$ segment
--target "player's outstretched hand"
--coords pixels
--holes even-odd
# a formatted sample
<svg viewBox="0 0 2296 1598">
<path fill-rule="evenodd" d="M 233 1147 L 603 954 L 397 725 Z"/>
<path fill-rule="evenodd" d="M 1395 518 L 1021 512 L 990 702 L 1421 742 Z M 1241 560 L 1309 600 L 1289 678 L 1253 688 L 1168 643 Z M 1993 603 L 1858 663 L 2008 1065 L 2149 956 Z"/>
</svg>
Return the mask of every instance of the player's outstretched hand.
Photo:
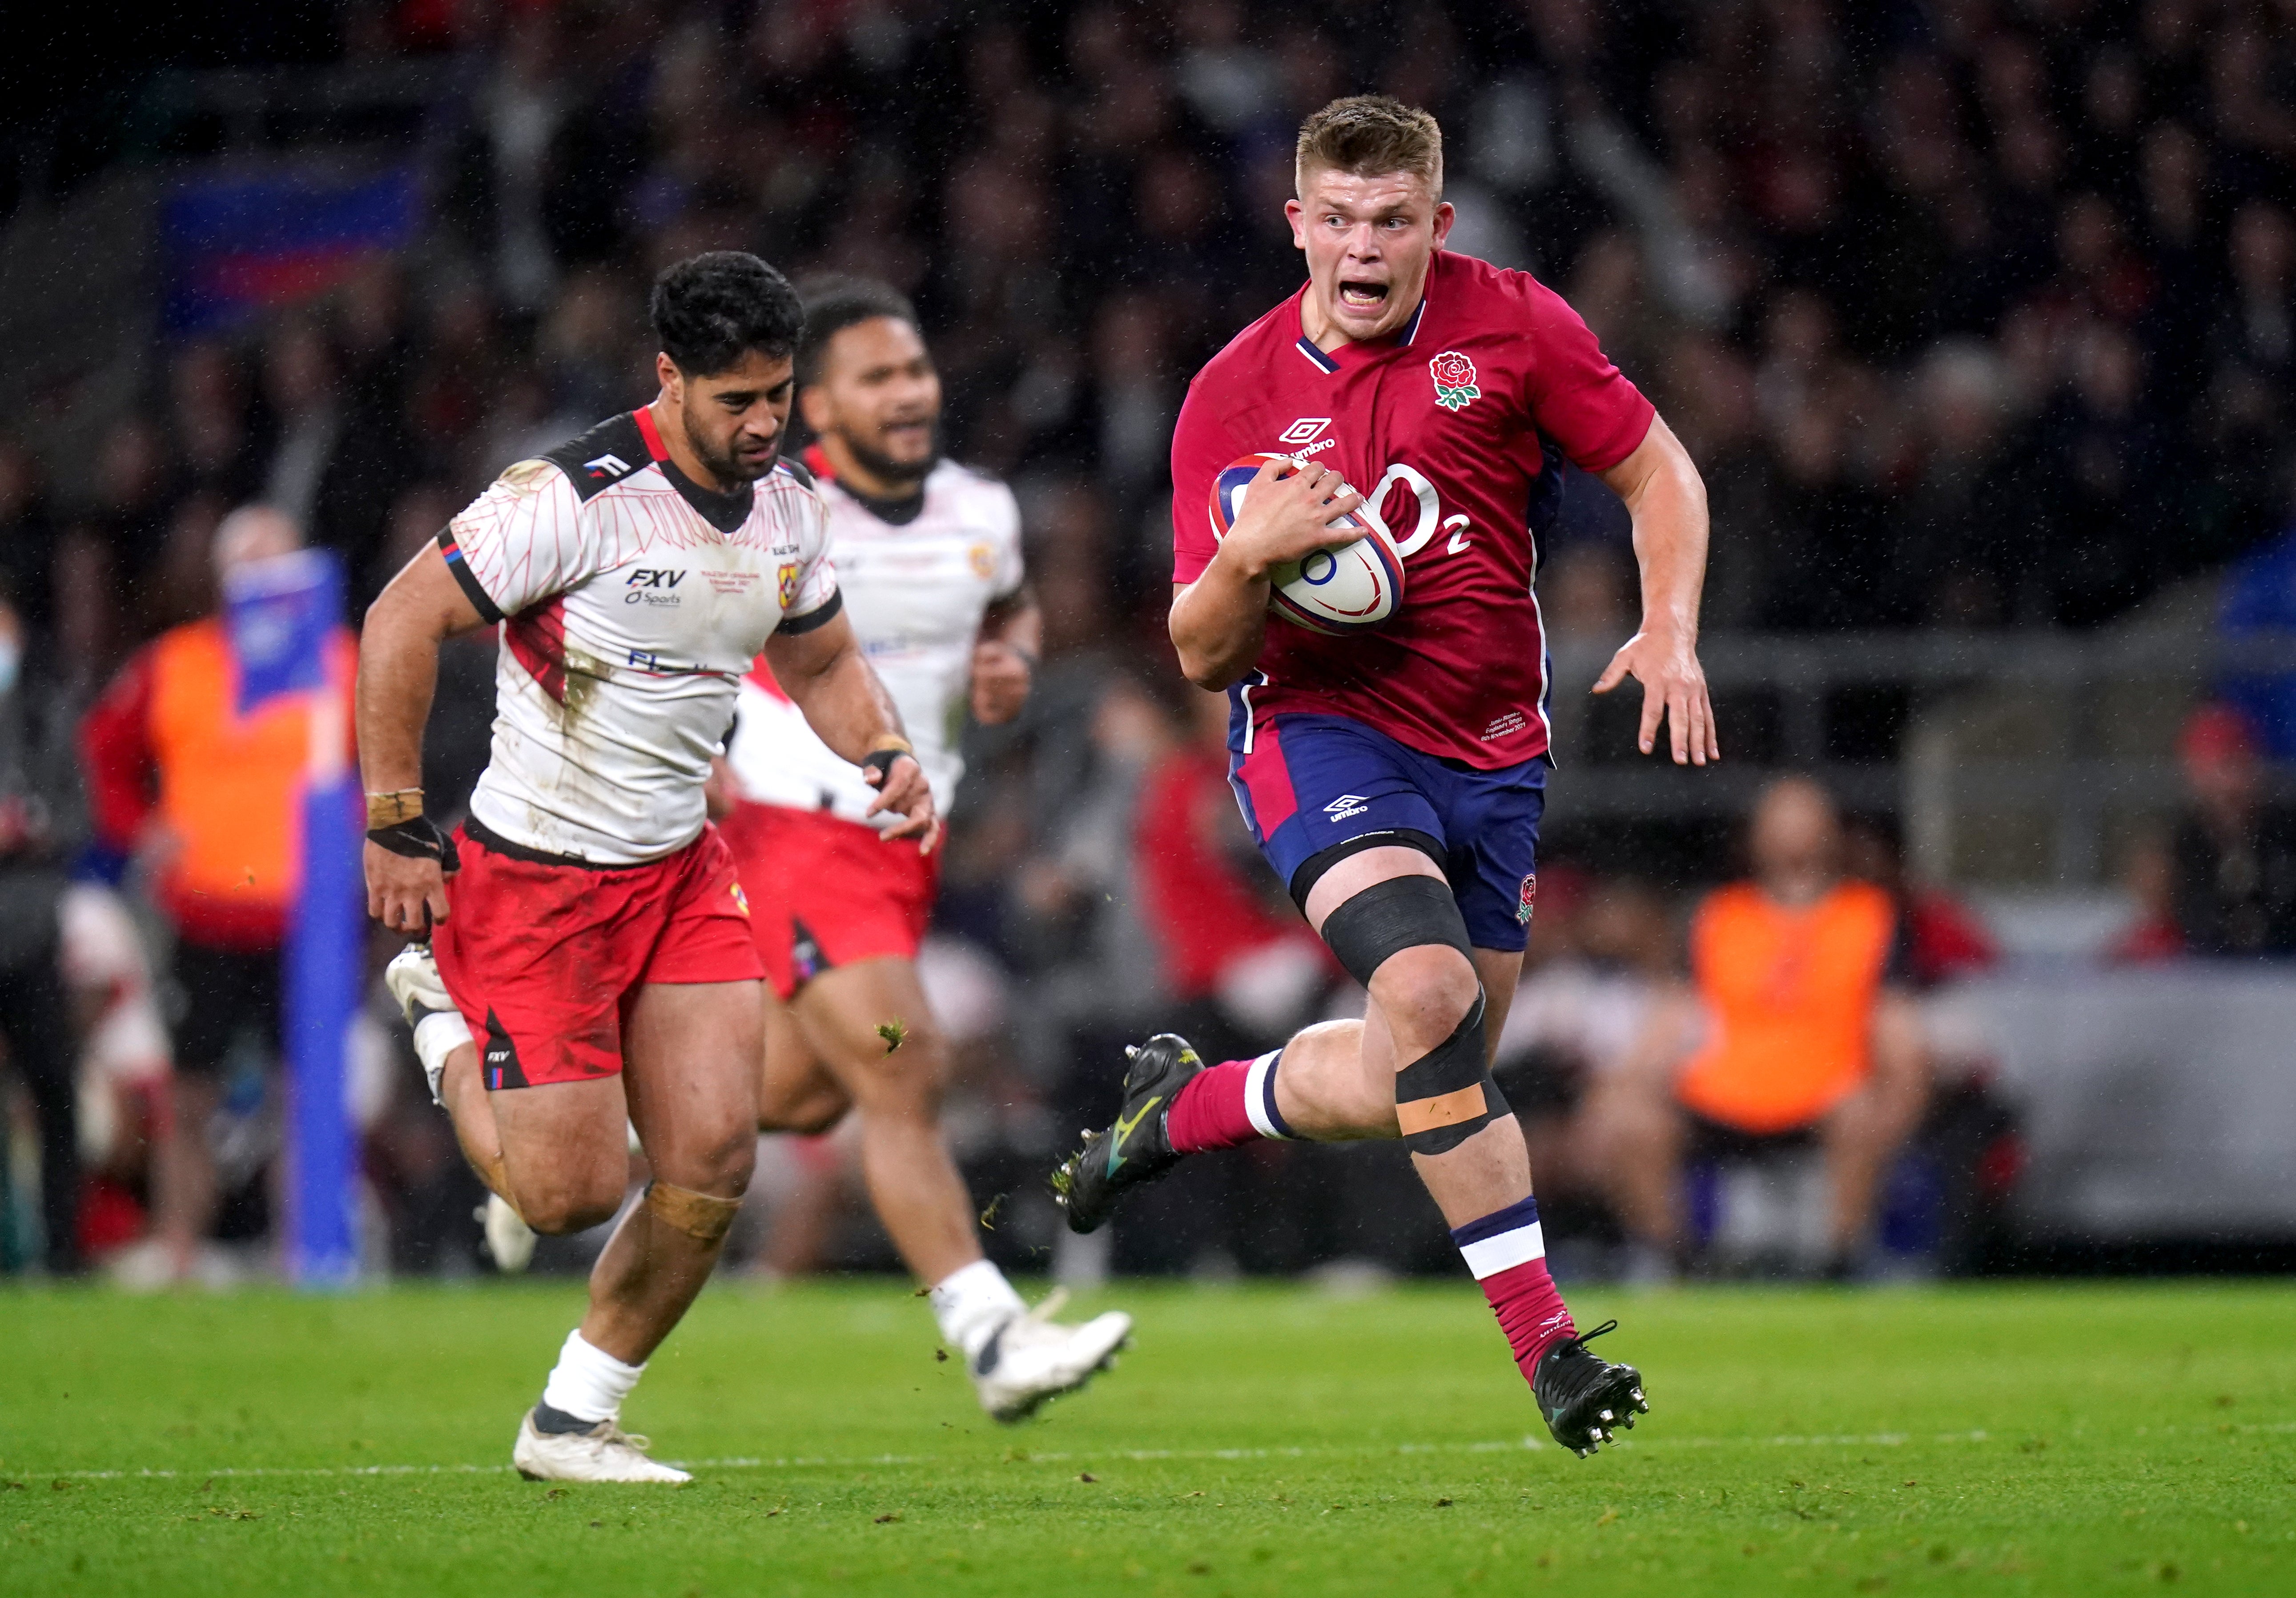
<svg viewBox="0 0 2296 1598">
<path fill-rule="evenodd" d="M 1265 463 L 1245 488 L 1242 507 L 1221 547 L 1243 562 L 1243 570 L 1254 579 L 1266 577 L 1268 569 L 1361 536 L 1359 529 L 1332 529 L 1328 524 L 1337 517 L 1360 509 L 1364 498 L 1329 467 L 1281 458 Z"/>
<path fill-rule="evenodd" d="M 1638 742 L 1642 753 L 1652 753 L 1662 715 L 1669 728 L 1673 762 L 1702 766 L 1721 758 L 1708 685 L 1693 642 L 1676 635 L 1639 632 L 1620 647 L 1592 691 L 1606 694 L 1631 675 L 1644 686 L 1644 696 Z"/>
<path fill-rule="evenodd" d="M 448 919 L 448 905 L 444 890 L 445 873 L 439 859 L 404 856 L 384 848 L 371 840 L 364 845 L 364 868 L 368 894 L 368 914 L 389 930 L 418 938 L 426 935 L 431 924 Z"/>
<path fill-rule="evenodd" d="M 865 768 L 865 778 L 880 790 L 867 814 L 873 816 L 886 812 L 899 815 L 903 820 L 882 833 L 885 839 L 919 838 L 922 851 L 930 855 L 940 833 L 940 823 L 935 810 L 931 790 L 919 764 L 906 753 L 895 759 L 882 775 L 873 768 Z"/>
<path fill-rule="evenodd" d="M 973 717 L 983 725 L 996 725 L 1009 722 L 1020 713 L 1030 691 L 1031 673 L 1028 657 L 1013 646 L 998 639 L 985 639 L 976 643 L 972 653 L 971 678 L 971 702 Z"/>
</svg>

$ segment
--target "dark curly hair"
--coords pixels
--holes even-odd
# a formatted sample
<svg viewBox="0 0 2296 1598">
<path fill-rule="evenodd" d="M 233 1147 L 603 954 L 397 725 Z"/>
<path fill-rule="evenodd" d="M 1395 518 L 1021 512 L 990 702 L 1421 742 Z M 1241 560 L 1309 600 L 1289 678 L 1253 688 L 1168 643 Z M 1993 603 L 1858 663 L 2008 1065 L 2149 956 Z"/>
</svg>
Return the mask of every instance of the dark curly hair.
<svg viewBox="0 0 2296 1598">
<path fill-rule="evenodd" d="M 691 376 L 709 376 L 737 365 L 747 350 L 756 349 L 770 358 L 793 357 L 805 323 L 804 310 L 794 290 L 780 272 L 755 256 L 742 251 L 715 251 L 697 255 L 670 266 L 655 281 L 650 300 L 650 317 L 661 348 L 682 372 Z"/>
<path fill-rule="evenodd" d="M 801 291 L 806 309 L 805 324 L 795 356 L 795 381 L 800 389 L 819 381 L 824 354 L 837 333 L 862 322 L 885 316 L 917 327 L 917 315 L 910 301 L 891 286 L 871 279 L 845 276 L 832 276 L 808 282 Z"/>
</svg>

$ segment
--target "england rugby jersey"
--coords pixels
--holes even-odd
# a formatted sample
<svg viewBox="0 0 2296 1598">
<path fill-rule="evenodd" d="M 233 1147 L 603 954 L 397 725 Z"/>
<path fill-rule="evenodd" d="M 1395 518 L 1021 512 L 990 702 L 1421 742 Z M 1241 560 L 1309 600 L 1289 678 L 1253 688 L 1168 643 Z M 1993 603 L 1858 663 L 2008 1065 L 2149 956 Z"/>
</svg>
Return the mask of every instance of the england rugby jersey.
<svg viewBox="0 0 2296 1598">
<path fill-rule="evenodd" d="M 803 469 L 784 462 L 760 481 L 721 495 L 695 485 L 668 458 L 649 413 L 644 410 L 614 417 L 555 450 L 512 466 L 439 536 L 450 570 L 483 618 L 502 623 L 491 758 L 471 799 L 472 817 L 513 846 L 594 865 L 634 865 L 670 854 L 698 836 L 705 822 L 703 783 L 734 715 L 737 684 L 773 633 L 802 631 L 830 620 L 840 609 L 821 501 Z"/>
<path fill-rule="evenodd" d="M 956 748 L 969 695 L 972 651 L 987 609 L 1019 593 L 1023 578 L 1019 510 L 1007 487 L 946 461 L 928 475 L 915 515 L 904 522 L 889 521 L 832 478 L 818 450 L 808 453 L 825 503 L 842 594 L 857 635 L 898 708 L 939 809 L 945 814 L 964 768 Z M 743 796 L 757 802 L 832 812 L 861 822 L 876 796 L 857 768 L 836 756 L 816 736 L 761 660 L 741 688 L 739 724 L 727 754 Z M 896 817 L 881 815 L 872 824 L 896 825 Z"/>
<path fill-rule="evenodd" d="M 1175 582 L 1193 583 L 1217 550 L 1207 508 L 1213 478 L 1243 454 L 1263 451 L 1297 455 L 1332 468 L 1369 496 L 1364 512 L 1382 521 L 1405 560 L 1404 601 L 1392 619 L 1375 629 L 1336 638 L 1271 619 L 1256 671 L 1231 694 L 1252 728 L 1285 711 L 1338 715 L 1365 723 L 1417 750 L 1490 771 L 1522 762 L 1546 750 L 1545 643 L 1533 588 L 1537 537 L 1554 521 L 1563 489 L 1563 461 L 1598 473 L 1626 459 L 1650 432 L 1654 409 L 1603 354 L 1591 331 L 1562 299 L 1528 275 L 1443 250 L 1432 258 L 1421 306 L 1396 334 L 1324 352 L 1303 335 L 1301 291 L 1241 333 L 1194 378 L 1177 422 L 1172 451 Z"/>
</svg>

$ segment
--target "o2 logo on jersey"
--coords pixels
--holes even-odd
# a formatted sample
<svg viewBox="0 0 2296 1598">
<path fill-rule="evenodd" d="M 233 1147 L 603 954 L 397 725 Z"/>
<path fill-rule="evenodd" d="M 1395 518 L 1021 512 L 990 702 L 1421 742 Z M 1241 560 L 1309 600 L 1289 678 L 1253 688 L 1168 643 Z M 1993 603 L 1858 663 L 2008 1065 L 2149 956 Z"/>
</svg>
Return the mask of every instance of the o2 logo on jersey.
<svg viewBox="0 0 2296 1598">
<path fill-rule="evenodd" d="M 1477 371 L 1472 360 L 1461 351 L 1450 350 L 1439 353 L 1430 363 L 1437 405 L 1455 414 L 1482 393 L 1477 384 Z"/>
<path fill-rule="evenodd" d="M 777 568 L 777 586 L 780 608 L 785 611 L 796 602 L 799 594 L 799 565 L 794 562 L 783 562 Z"/>
<path fill-rule="evenodd" d="M 1444 515 L 1435 486 L 1424 474 L 1410 465 L 1397 463 L 1389 467 L 1356 512 L 1387 534 L 1398 555 L 1408 558 L 1428 546 L 1440 531 L 1451 534 L 1444 553 L 1456 554 L 1465 552 L 1472 545 L 1467 531 L 1472 520 L 1464 514 Z M 1413 503 L 1406 503 L 1406 512 L 1416 508 L 1415 526 L 1407 535 L 1386 521 L 1383 509 L 1392 490 L 1399 486 L 1410 492 Z"/>
</svg>

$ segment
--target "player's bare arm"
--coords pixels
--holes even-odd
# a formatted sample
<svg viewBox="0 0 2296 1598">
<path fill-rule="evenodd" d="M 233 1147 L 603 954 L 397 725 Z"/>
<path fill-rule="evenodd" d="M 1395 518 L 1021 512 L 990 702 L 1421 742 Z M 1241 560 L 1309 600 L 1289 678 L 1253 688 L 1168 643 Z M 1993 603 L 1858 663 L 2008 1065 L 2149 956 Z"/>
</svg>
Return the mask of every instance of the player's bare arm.
<svg viewBox="0 0 2296 1598">
<path fill-rule="evenodd" d="M 1032 590 L 1025 587 L 1007 598 L 993 602 L 984 615 L 972 660 L 970 695 L 972 716 L 984 725 L 1004 725 L 1019 714 L 1030 691 L 1035 665 L 1041 652 L 1041 613 Z"/>
<path fill-rule="evenodd" d="M 1310 463 L 1292 471 L 1288 463 L 1271 463 L 1262 468 L 1247 490 L 1244 507 L 1211 562 L 1193 582 L 1177 588 L 1168 626 L 1185 675 L 1201 688 L 1224 689 L 1250 671 L 1261 650 L 1267 619 L 1270 569 L 1335 542 L 1330 521 L 1361 506 L 1363 498 L 1332 470 Z"/>
<path fill-rule="evenodd" d="M 369 796 L 414 794 L 412 811 L 419 816 L 422 739 L 435 691 L 439 643 L 449 635 L 480 626 L 483 619 L 452 577 L 439 546 L 429 544 L 402 570 L 368 610 L 361 642 L 357 687 L 357 729 L 364 786 Z M 418 935 L 449 914 L 439 860 L 395 853 L 369 840 L 363 849 L 368 913 L 391 930 Z"/>
<path fill-rule="evenodd" d="M 1708 506 L 1702 480 L 1685 447 L 1660 417 L 1654 417 L 1644 440 L 1625 459 L 1599 476 L 1625 503 L 1632 519 L 1634 543 L 1640 568 L 1643 609 L 1640 628 L 1619 651 L 1592 691 L 1607 693 L 1631 675 L 1644 687 L 1638 744 L 1644 754 L 1652 753 L 1662 717 L 1669 727 L 1673 762 L 1703 766 L 1721 758 L 1710 697 L 1696 651 L 1699 614 L 1709 538 Z"/>
<path fill-rule="evenodd" d="M 842 758 L 866 768 L 879 795 L 869 814 L 894 813 L 904 818 L 884 834 L 889 838 L 916 837 L 928 852 L 937 841 L 940 829 L 929 783 L 909 750 L 898 709 L 863 654 L 848 617 L 841 615 L 795 636 L 776 632 L 764 651 L 775 676 L 816 734 Z"/>
</svg>

